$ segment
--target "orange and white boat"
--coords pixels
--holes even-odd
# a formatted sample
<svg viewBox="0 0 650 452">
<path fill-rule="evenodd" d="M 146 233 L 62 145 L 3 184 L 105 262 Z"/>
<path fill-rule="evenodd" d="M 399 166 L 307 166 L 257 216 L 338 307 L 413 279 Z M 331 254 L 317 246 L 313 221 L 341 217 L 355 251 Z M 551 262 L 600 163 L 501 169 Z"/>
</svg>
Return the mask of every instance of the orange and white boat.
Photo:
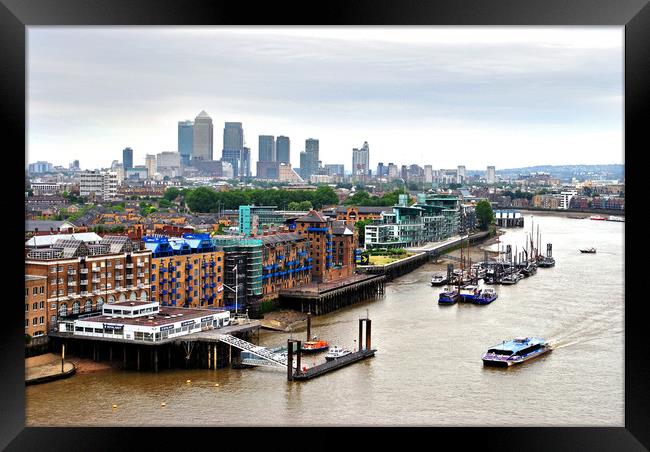
<svg viewBox="0 0 650 452">
<path fill-rule="evenodd" d="M 607 220 L 607 218 L 603 216 L 595 215 L 594 215 L 589 218 L 592 220 L 598 220 L 602 221 Z"/>
<path fill-rule="evenodd" d="M 302 348 L 302 353 L 313 353 L 329 349 L 329 345 L 327 341 L 319 340 L 315 335 L 311 341 L 307 341 L 303 343 Z"/>
</svg>

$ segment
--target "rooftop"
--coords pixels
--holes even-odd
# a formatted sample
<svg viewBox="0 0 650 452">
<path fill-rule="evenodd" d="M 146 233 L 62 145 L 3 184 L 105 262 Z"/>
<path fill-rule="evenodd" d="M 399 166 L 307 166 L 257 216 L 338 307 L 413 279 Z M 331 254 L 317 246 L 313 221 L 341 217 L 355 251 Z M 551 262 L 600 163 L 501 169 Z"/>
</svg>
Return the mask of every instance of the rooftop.
<svg viewBox="0 0 650 452">
<path fill-rule="evenodd" d="M 154 327 L 168 325 L 172 324 L 181 320 L 191 320 L 198 319 L 220 312 L 226 312 L 221 310 L 196 309 L 161 306 L 159 312 L 149 316 L 130 318 L 125 318 L 107 315 L 102 315 L 84 318 L 83 321 L 101 323 L 105 323 L 131 325 L 140 325 Z M 120 302 L 105 306 L 119 306 Z M 148 318 L 153 316 L 153 320 Z M 121 303 L 123 306 L 125 303 Z"/>
</svg>

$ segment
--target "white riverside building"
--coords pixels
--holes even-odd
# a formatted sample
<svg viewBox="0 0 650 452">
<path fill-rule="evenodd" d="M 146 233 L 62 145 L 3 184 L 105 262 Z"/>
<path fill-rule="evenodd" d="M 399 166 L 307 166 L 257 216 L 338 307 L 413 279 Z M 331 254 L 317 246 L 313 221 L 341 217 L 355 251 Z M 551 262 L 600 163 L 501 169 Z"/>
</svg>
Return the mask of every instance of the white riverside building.
<svg viewBox="0 0 650 452">
<path fill-rule="evenodd" d="M 63 320 L 59 322 L 59 333 L 67 333 L 73 336 L 84 337 L 104 338 L 110 340 L 141 342 L 158 342 L 202 331 L 228 326 L 230 322 L 230 312 L 204 309 L 195 309 L 161 306 L 156 302 L 129 301 L 103 305 L 102 314 L 73 320 Z"/>
</svg>

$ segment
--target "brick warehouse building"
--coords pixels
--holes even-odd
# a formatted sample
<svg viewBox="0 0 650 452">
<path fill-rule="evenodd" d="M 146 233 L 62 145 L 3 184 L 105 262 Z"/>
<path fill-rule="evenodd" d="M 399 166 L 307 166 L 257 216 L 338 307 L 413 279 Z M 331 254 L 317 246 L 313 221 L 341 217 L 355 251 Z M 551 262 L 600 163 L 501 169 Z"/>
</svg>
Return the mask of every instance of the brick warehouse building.
<svg viewBox="0 0 650 452">
<path fill-rule="evenodd" d="M 52 330 L 61 318 L 68 317 L 73 318 L 84 314 L 98 312 L 104 303 L 113 303 L 121 301 L 145 301 L 150 299 L 151 251 L 141 250 L 125 236 L 107 236 L 93 244 L 72 238 L 59 238 L 54 241 L 49 247 L 33 248 L 27 252 L 25 263 L 25 275 L 45 277 L 45 332 Z M 33 283 L 26 278 L 26 288 Z M 26 318 L 33 318 L 29 315 L 26 310 Z"/>
<path fill-rule="evenodd" d="M 348 226 L 345 222 L 327 218 L 312 209 L 308 214 L 295 220 L 295 232 L 309 240 L 309 257 L 312 258 L 311 265 L 312 280 L 316 282 L 332 281 L 353 275 L 355 270 L 355 262 L 354 253 L 358 245 L 358 238 L 352 226 Z"/>
<path fill-rule="evenodd" d="M 56 317 L 57 307 L 54 303 L 51 307 L 47 302 L 47 278 L 44 276 L 30 275 L 25 275 L 25 334 L 35 337 L 46 335 L 48 330 L 48 324 L 53 320 L 49 317 L 53 315 L 56 322 Z"/>
<path fill-rule="evenodd" d="M 224 250 L 218 250 L 211 240 L 208 234 L 184 234 L 181 238 L 158 236 L 143 238 L 145 248 L 152 252 L 152 268 L 151 286 L 152 300 L 157 301 L 163 306 L 202 307 L 220 307 L 224 306 L 223 298 L 224 294 Z"/>
<path fill-rule="evenodd" d="M 311 259 L 309 255 L 309 240 L 298 233 L 277 233 L 259 237 L 263 243 L 262 254 L 262 299 L 267 300 L 277 297 L 279 290 L 285 288 L 290 288 L 311 283 Z"/>
</svg>

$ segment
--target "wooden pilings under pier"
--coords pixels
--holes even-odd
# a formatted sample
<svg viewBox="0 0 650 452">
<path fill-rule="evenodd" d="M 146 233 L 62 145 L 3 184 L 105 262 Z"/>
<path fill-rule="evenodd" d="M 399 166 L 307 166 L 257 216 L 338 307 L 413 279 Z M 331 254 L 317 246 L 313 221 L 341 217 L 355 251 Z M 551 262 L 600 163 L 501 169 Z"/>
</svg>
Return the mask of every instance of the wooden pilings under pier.
<svg viewBox="0 0 650 452">
<path fill-rule="evenodd" d="M 233 327 L 214 330 L 214 335 L 205 335 L 210 332 L 194 333 L 164 342 L 156 343 L 137 341 L 124 341 L 51 333 L 49 345 L 51 352 L 60 354 L 64 345 L 67 359 L 74 361 L 75 357 L 79 359 L 91 359 L 96 362 L 107 361 L 113 366 L 126 370 L 158 372 L 165 369 L 215 369 L 228 367 L 239 360 L 239 350 L 217 340 L 218 334 L 230 334 L 251 342 L 259 338 L 259 321 L 248 327 Z"/>
<path fill-rule="evenodd" d="M 385 285 L 385 275 L 355 275 L 344 280 L 310 285 L 293 289 L 280 290 L 281 304 L 286 307 L 304 312 L 310 312 L 315 315 L 326 314 L 356 303 L 384 295 Z"/>
</svg>

